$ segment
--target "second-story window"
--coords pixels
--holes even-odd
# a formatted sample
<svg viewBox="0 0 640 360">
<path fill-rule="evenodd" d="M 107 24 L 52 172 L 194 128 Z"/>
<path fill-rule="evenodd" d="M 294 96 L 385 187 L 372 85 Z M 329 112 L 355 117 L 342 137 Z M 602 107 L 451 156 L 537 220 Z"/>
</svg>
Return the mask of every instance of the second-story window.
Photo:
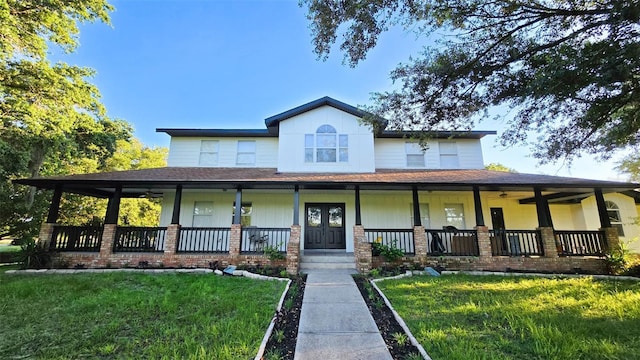
<svg viewBox="0 0 640 360">
<path fill-rule="evenodd" d="M 256 158 L 256 141 L 249 141 L 239 140 L 237 146 L 237 157 L 236 164 L 246 166 L 255 166 Z"/>
<path fill-rule="evenodd" d="M 322 125 L 317 129 L 315 134 L 305 134 L 305 162 L 348 162 L 348 135 L 344 134 L 338 134 L 335 128 L 330 125 Z"/>
<path fill-rule="evenodd" d="M 410 168 L 421 167 L 425 167 L 425 159 L 424 152 L 419 143 L 410 142 L 405 143 L 406 159 L 406 166 Z"/>
<path fill-rule="evenodd" d="M 443 141 L 439 143 L 440 159 L 440 167 L 446 169 L 459 168 L 458 154 L 457 149 L 457 144 L 454 142 L 445 142 Z"/>
<path fill-rule="evenodd" d="M 199 165 L 202 166 L 216 166 L 218 163 L 218 148 L 219 144 L 217 140 L 202 140 L 200 148 Z"/>
</svg>

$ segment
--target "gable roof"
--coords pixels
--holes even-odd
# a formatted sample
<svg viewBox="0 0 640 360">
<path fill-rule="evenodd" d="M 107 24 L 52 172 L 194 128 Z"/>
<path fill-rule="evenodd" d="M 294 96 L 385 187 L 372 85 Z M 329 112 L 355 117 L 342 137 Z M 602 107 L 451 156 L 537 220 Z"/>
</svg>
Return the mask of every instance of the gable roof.
<svg viewBox="0 0 640 360">
<path fill-rule="evenodd" d="M 327 96 L 321 98 L 299 106 L 276 115 L 266 118 L 265 121 L 267 128 L 273 128 L 278 126 L 279 122 L 323 106 L 330 106 L 360 118 L 366 115 L 372 115 L 351 105 L 342 102 Z"/>
</svg>

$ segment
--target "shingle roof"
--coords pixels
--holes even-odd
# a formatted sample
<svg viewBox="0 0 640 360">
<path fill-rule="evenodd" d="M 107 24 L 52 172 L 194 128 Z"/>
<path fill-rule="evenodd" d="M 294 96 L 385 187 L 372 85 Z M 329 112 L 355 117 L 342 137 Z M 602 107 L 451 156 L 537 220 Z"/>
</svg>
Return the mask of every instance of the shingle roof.
<svg viewBox="0 0 640 360">
<path fill-rule="evenodd" d="M 479 169 L 425 170 L 389 169 L 379 169 L 372 173 L 307 173 L 279 172 L 274 168 L 223 168 L 201 167 L 165 167 L 149 169 L 35 178 L 15 180 L 16 183 L 44 188 L 52 188 L 59 184 L 86 187 L 110 184 L 119 184 L 126 186 L 144 185 L 173 186 L 180 184 L 194 187 L 205 185 L 239 185 L 251 187 L 288 186 L 298 185 L 303 186 L 339 186 L 350 187 L 357 185 L 373 188 L 417 186 L 423 188 L 453 189 L 465 187 L 478 186 L 483 189 L 500 190 L 511 188 L 538 187 L 560 189 L 592 189 L 596 187 L 618 191 L 633 189 L 640 185 L 630 183 L 530 174 L 502 172 Z"/>
</svg>

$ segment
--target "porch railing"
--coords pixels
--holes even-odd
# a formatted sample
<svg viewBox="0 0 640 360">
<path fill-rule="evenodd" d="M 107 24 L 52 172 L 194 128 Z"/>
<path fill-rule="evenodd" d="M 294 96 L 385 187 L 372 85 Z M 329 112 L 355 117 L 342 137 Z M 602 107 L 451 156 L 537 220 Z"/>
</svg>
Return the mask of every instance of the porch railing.
<svg viewBox="0 0 640 360">
<path fill-rule="evenodd" d="M 407 255 L 415 255 L 415 247 L 413 229 L 365 229 L 365 237 L 369 243 L 380 243 L 387 246 L 394 246 L 402 250 Z"/>
<path fill-rule="evenodd" d="M 198 227 L 185 227 L 180 229 L 180 234 L 177 245 L 177 252 L 210 253 L 228 253 L 229 251 L 230 228 Z"/>
<path fill-rule="evenodd" d="M 598 231 L 562 231 L 556 230 L 554 233 L 556 240 L 557 251 L 560 256 L 604 256 L 606 245 L 606 238 L 604 232 Z"/>
<path fill-rule="evenodd" d="M 56 225 L 53 229 L 52 237 L 50 245 L 50 249 L 58 251 L 70 251 L 93 252 L 99 252 L 101 244 L 103 228 L 94 226 L 68 226 Z"/>
<path fill-rule="evenodd" d="M 283 253 L 286 253 L 290 235 L 290 228 L 268 228 L 246 227 L 242 229 L 241 253 L 262 253 L 267 248 L 274 248 Z"/>
<path fill-rule="evenodd" d="M 492 254 L 494 256 L 543 256 L 544 254 L 541 235 L 539 231 L 533 230 L 504 230 L 490 230 L 490 235 Z"/>
<path fill-rule="evenodd" d="M 113 249 L 114 252 L 163 252 L 165 247 L 165 242 L 167 230 L 167 227 L 116 227 L 116 237 Z"/>
<path fill-rule="evenodd" d="M 427 237 L 427 254 L 433 256 L 479 256 L 479 251 L 476 230 L 425 229 Z"/>
</svg>

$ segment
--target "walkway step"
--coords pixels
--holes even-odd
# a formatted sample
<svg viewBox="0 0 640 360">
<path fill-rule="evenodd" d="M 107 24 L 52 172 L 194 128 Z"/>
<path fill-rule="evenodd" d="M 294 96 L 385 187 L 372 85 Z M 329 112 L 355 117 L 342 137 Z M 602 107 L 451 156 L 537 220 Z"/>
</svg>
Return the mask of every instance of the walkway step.
<svg viewBox="0 0 640 360">
<path fill-rule="evenodd" d="M 303 300 L 295 354 L 295 359 L 306 360 L 356 359 L 391 360 L 391 356 L 364 301 L 351 276 L 356 271 L 352 270 L 310 270 L 308 274 Z"/>
<path fill-rule="evenodd" d="M 328 270 L 332 269 L 341 270 L 356 270 L 355 261 L 355 257 L 351 254 L 342 253 L 338 255 L 323 255 L 325 254 L 302 255 L 300 259 L 300 270 L 324 269 Z"/>
</svg>

